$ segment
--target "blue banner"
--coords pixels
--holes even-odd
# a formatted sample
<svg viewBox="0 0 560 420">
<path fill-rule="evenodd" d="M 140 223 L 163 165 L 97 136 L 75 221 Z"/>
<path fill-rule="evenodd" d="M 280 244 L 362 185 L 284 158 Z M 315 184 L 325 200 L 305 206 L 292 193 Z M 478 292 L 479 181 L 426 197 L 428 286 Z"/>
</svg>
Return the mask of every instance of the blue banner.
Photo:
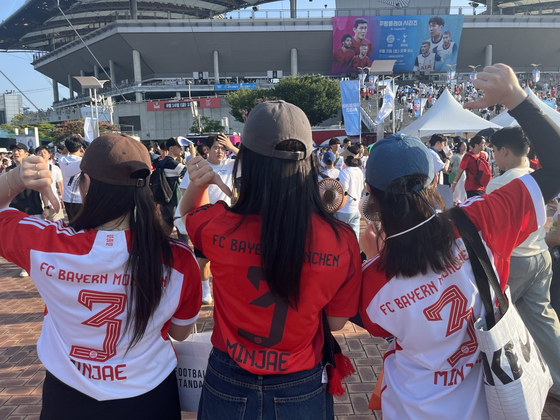
<svg viewBox="0 0 560 420">
<path fill-rule="evenodd" d="M 364 67 L 369 67 L 374 60 L 396 60 L 394 72 L 407 72 L 414 71 L 427 73 L 434 72 L 446 72 L 449 65 L 456 65 L 464 19 L 463 15 L 430 16 L 426 15 L 407 15 L 403 16 L 373 16 L 333 17 L 333 37 L 332 74 L 359 73 Z"/>
<path fill-rule="evenodd" d="M 244 89 L 251 89 L 256 90 L 257 88 L 257 84 L 255 83 L 241 83 L 239 84 L 216 84 L 214 88 L 217 91 L 233 90 Z"/>
<path fill-rule="evenodd" d="M 360 104 L 360 95 L 359 80 L 352 80 L 348 81 L 340 81 L 342 108 L 346 134 L 351 136 L 360 135 L 361 130 L 360 123 L 361 125 Z"/>
</svg>

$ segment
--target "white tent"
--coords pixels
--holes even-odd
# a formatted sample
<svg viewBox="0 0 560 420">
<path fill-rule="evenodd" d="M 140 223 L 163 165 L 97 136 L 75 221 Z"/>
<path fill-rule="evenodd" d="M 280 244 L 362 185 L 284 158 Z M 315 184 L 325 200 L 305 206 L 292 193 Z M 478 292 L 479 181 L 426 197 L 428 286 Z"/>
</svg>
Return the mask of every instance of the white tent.
<svg viewBox="0 0 560 420">
<path fill-rule="evenodd" d="M 531 89 L 527 87 L 525 91 L 534 101 L 539 107 L 543 112 L 551 118 L 553 122 L 560 126 L 560 113 L 555 110 L 546 104 L 537 97 Z M 504 127 L 509 126 L 518 126 L 517 121 L 504 110 L 490 121 L 493 122 Z"/>
<path fill-rule="evenodd" d="M 501 128 L 501 126 L 479 117 L 470 111 L 463 109 L 462 105 L 458 103 L 449 91 L 445 89 L 441 96 L 431 108 L 415 121 L 399 132 L 401 133 L 421 137 L 430 136 L 437 133 L 446 134 L 455 134 L 456 132 L 471 133 L 475 133 L 486 128 Z"/>
</svg>

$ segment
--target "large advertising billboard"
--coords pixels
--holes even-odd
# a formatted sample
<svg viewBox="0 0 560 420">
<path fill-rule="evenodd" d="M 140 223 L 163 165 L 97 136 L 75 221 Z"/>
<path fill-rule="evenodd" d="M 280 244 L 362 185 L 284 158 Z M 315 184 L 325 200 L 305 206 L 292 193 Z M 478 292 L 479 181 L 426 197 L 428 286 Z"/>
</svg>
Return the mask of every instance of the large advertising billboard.
<svg viewBox="0 0 560 420">
<path fill-rule="evenodd" d="M 445 72 L 449 70 L 449 65 L 456 65 L 458 52 L 464 19 L 464 15 L 426 16 L 381 16 L 359 17 L 333 17 L 333 45 L 332 74 L 361 73 L 366 71 L 374 60 L 396 60 L 394 72 L 408 72 L 415 71 L 427 73 L 432 72 Z"/>
</svg>

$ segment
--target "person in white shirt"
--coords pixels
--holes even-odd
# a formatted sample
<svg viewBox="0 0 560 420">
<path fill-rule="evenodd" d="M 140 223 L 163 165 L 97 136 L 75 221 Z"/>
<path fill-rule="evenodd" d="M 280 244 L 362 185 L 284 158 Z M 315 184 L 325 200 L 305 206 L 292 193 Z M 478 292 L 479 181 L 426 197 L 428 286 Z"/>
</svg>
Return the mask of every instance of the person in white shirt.
<svg viewBox="0 0 560 420">
<path fill-rule="evenodd" d="M 220 135 L 208 137 L 206 144 L 209 148 L 208 152 L 207 161 L 215 173 L 219 175 L 223 182 L 232 190 L 233 184 L 233 168 L 235 160 L 226 157 L 226 150 L 231 152 L 237 155 L 239 151 L 225 134 L 218 134 Z M 202 305 L 210 305 L 213 301 L 209 283 L 210 275 L 210 262 L 202 252 L 196 248 L 194 249 L 200 268 L 203 293 L 202 300 Z M 209 203 L 214 204 L 219 201 L 223 201 L 231 206 L 231 199 L 216 185 L 210 185 L 208 189 Z M 187 188 L 190 182 L 189 177 L 186 175 L 180 185 L 181 190 L 184 192 Z"/>
<path fill-rule="evenodd" d="M 347 199 L 345 205 L 338 211 L 334 213 L 336 218 L 350 225 L 354 231 L 357 237 L 359 237 L 361 215 L 360 217 L 359 205 L 364 187 L 364 176 L 361 167 L 361 158 L 359 146 L 352 146 L 348 147 L 341 155 L 345 160 L 346 167 L 339 172 L 339 180 L 344 187 L 347 194 Z"/>
<path fill-rule="evenodd" d="M 324 180 L 322 179 L 328 178 L 337 179 L 340 171 L 334 167 L 335 155 L 330 151 L 328 151 L 323 154 L 322 160 L 324 164 L 324 169 L 319 167 L 319 181 Z"/>
<path fill-rule="evenodd" d="M 68 155 L 63 155 L 59 157 L 59 163 L 63 178 L 64 191 L 63 192 L 63 200 L 68 219 L 71 222 L 80 210 L 82 205 L 82 200 L 78 188 L 79 182 L 80 166 L 84 151 L 85 140 L 80 136 L 76 135 L 65 140 L 65 148 L 68 152 Z"/>
<path fill-rule="evenodd" d="M 531 333 L 549 367 L 554 384 L 550 392 L 556 395 L 560 394 L 560 335 L 560 324 L 556 311 L 552 308 L 550 300 L 550 286 L 552 278 L 552 261 L 545 239 L 546 234 L 544 224 L 529 236 L 526 240 L 514 249 L 510 261 L 510 268 L 508 282 L 512 299 L 526 326 Z M 487 194 L 533 171 L 526 163 L 526 158 L 530 144 L 523 131 L 520 127 L 507 127 L 491 135 L 490 139 L 494 153 L 496 163 L 504 173 L 490 181 L 486 189 Z"/>
<path fill-rule="evenodd" d="M 430 146 L 429 150 L 432 157 L 433 158 L 434 170 L 438 177 L 438 183 L 443 185 L 443 174 L 447 174 L 449 168 L 450 160 L 446 158 L 445 163 L 442 159 L 440 153 L 443 150 L 447 147 L 447 140 L 444 135 L 438 134 L 433 134 L 430 139 Z"/>
</svg>

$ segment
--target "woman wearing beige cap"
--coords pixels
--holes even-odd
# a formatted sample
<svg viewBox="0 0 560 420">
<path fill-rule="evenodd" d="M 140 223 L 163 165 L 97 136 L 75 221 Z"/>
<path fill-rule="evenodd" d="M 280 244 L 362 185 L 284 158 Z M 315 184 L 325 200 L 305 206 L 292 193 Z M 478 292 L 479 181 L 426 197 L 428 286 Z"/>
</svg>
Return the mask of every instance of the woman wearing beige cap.
<svg viewBox="0 0 560 420">
<path fill-rule="evenodd" d="M 318 174 L 312 159 L 313 144 L 309 122 L 302 110 L 282 100 L 261 103 L 251 111 L 245 124 L 240 150 L 233 173 L 238 175 L 238 201 L 231 207 L 222 201 L 208 206 L 208 187 L 212 182 L 226 189 L 219 177 L 201 157 L 193 158 L 188 164 L 190 182 L 180 206 L 182 216 L 187 213 L 185 224 L 194 246 L 202 251 L 212 263 L 215 307 L 214 312 L 213 349 L 209 359 L 198 412 L 199 419 L 333 419 L 333 394 L 344 392 L 331 381 L 327 389 L 324 356 L 332 342 L 328 328 L 339 331 L 356 311 L 361 281 L 359 248 L 354 234 L 348 226 L 336 220 L 323 208 L 317 184 Z"/>
<path fill-rule="evenodd" d="M 28 271 L 46 305 L 43 327 L 37 346 L 39 356 L 47 370 L 43 390 L 41 419 L 71 420 L 80 419 L 181 419 L 175 374 L 176 356 L 167 334 L 180 341 L 187 337 L 200 312 L 201 292 L 198 267 L 191 251 L 183 244 L 168 239 L 161 226 L 147 183 L 151 164 L 148 152 L 139 142 L 125 135 L 109 134 L 95 139 L 88 148 L 81 162 L 80 190 L 83 200 L 83 207 L 68 227 L 62 221 L 52 222 L 41 220 L 7 207 L 12 196 L 27 188 L 39 190 L 58 208 L 58 202 L 50 186 L 51 176 L 47 162 L 39 156 L 27 157 L 16 169 L 0 176 L 0 255 Z"/>
</svg>

